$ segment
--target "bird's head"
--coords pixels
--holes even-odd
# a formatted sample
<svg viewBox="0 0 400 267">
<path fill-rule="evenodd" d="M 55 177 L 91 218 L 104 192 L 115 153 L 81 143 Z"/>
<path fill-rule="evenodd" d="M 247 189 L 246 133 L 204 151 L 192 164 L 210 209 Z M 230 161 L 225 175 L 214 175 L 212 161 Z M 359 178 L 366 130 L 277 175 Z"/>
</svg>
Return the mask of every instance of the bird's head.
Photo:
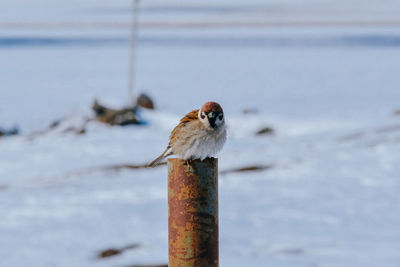
<svg viewBox="0 0 400 267">
<path fill-rule="evenodd" d="M 219 128 L 224 125 L 224 116 L 223 111 L 221 107 L 218 103 L 214 102 L 206 102 L 199 111 L 199 115 L 198 115 L 201 122 L 207 128 L 211 129 L 215 129 Z"/>
</svg>

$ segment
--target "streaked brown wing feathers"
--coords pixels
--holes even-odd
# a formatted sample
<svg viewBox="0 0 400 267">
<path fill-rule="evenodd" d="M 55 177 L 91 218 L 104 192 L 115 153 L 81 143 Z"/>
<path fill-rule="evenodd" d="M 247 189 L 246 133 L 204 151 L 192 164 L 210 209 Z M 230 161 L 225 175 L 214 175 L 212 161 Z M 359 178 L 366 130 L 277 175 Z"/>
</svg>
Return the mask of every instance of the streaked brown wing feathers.
<svg viewBox="0 0 400 267">
<path fill-rule="evenodd" d="M 199 109 L 191 111 L 187 114 L 181 119 L 179 124 L 174 128 L 172 132 L 171 132 L 169 145 L 171 146 L 171 145 L 179 135 L 179 133 L 182 128 L 186 123 L 198 120 L 198 115 Z"/>
</svg>

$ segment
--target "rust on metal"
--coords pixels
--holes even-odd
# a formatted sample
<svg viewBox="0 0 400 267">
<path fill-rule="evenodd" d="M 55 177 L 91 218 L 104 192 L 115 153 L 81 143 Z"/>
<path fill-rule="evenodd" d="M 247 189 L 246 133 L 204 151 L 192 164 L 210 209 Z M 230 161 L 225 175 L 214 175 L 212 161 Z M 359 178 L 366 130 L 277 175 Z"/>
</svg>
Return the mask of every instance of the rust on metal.
<svg viewBox="0 0 400 267">
<path fill-rule="evenodd" d="M 169 242 L 169 267 L 217 267 L 219 263 L 218 238 L 218 169 L 217 165 L 218 160 L 214 158 L 208 158 L 202 161 L 200 160 L 194 160 L 168 159 L 168 166 L 169 177 L 168 182 L 168 204 L 169 208 L 168 212 Z"/>
</svg>

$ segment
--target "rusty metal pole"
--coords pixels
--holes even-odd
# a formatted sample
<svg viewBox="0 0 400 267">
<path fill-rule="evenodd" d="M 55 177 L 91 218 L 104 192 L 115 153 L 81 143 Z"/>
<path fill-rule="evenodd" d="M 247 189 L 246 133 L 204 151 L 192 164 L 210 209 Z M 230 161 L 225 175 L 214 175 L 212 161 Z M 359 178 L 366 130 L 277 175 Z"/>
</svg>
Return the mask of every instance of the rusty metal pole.
<svg viewBox="0 0 400 267">
<path fill-rule="evenodd" d="M 169 249 L 169 267 L 218 267 L 219 263 L 218 214 L 218 160 L 214 158 L 208 158 L 202 161 L 200 160 L 193 160 L 189 161 L 178 159 L 168 159 L 168 171 L 169 175 L 168 184 L 168 207 Z"/>
</svg>

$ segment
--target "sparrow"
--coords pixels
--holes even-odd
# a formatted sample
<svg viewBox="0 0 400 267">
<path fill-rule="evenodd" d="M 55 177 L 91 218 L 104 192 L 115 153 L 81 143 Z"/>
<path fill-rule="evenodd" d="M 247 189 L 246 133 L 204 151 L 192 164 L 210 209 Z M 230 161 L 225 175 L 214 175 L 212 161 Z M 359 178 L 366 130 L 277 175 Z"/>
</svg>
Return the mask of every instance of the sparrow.
<svg viewBox="0 0 400 267">
<path fill-rule="evenodd" d="M 153 167 L 159 164 L 164 159 L 171 155 L 175 155 L 182 159 L 187 160 L 199 159 L 203 160 L 208 157 L 213 157 L 220 151 L 225 143 L 227 135 L 226 131 L 224 114 L 221 106 L 215 102 L 206 102 L 201 108 L 190 112 L 184 116 L 170 134 L 169 143 L 167 147 L 163 153 L 149 164 L 148 167 Z"/>
</svg>

